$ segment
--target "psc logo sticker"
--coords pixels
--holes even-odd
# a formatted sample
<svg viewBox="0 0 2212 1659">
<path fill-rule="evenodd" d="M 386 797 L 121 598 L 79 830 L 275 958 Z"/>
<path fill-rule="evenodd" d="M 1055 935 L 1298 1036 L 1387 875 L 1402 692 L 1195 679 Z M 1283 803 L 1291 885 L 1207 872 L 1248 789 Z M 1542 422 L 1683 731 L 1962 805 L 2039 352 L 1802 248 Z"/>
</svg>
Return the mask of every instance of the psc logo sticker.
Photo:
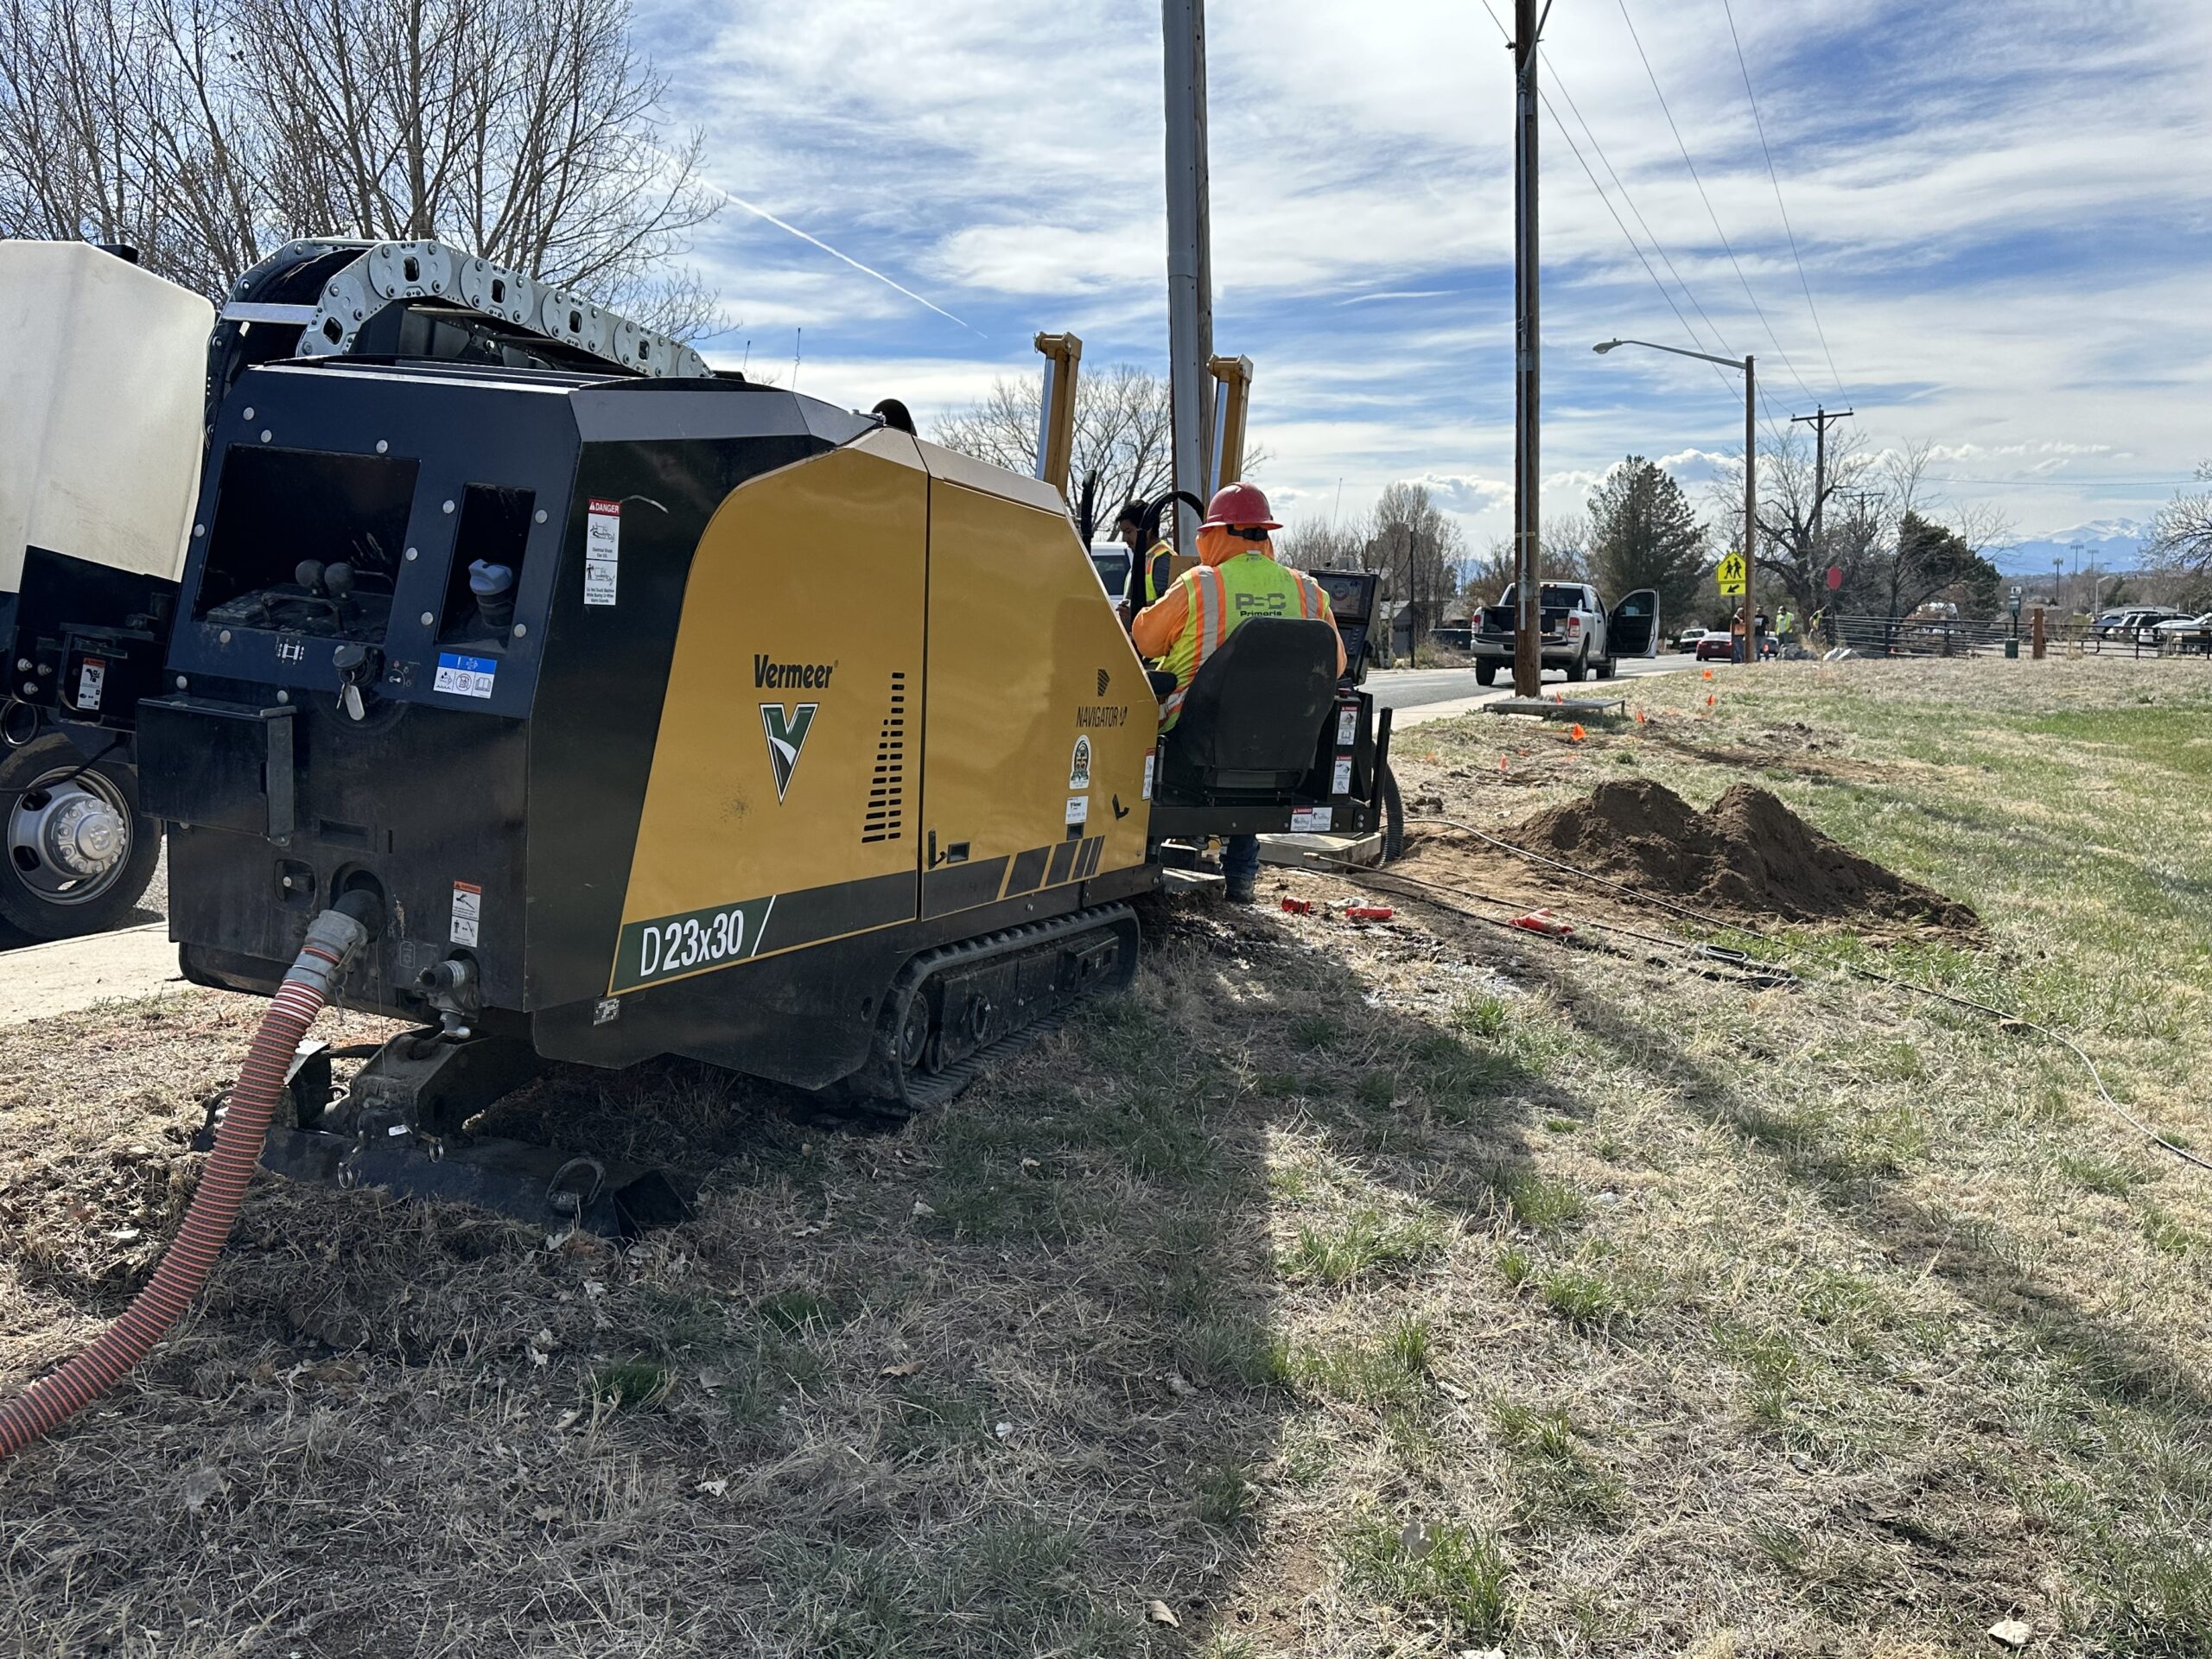
<svg viewBox="0 0 2212 1659">
<path fill-rule="evenodd" d="M 819 704 L 810 702 L 797 705 L 787 714 L 785 706 L 776 702 L 760 705 L 779 802 L 784 798 Z"/>
<path fill-rule="evenodd" d="M 1068 786 L 1070 790 L 1086 790 L 1090 787 L 1092 760 L 1091 746 L 1088 736 L 1077 735 L 1073 748 Z"/>
</svg>

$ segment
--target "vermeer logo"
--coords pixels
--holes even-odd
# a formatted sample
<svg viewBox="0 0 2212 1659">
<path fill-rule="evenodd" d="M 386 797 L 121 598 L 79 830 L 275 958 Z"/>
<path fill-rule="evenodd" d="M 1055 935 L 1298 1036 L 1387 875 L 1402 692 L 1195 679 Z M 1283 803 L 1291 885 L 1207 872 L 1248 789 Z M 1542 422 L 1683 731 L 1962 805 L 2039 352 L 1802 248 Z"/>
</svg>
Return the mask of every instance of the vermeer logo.
<svg viewBox="0 0 2212 1659">
<path fill-rule="evenodd" d="M 761 714 L 779 801 L 783 800 L 819 705 L 812 702 L 798 704 L 789 712 L 779 703 L 761 704 Z"/>
<path fill-rule="evenodd" d="M 823 690 L 830 683 L 835 664 L 776 663 L 765 654 L 756 653 L 754 659 L 756 689 L 785 689 Z"/>
</svg>

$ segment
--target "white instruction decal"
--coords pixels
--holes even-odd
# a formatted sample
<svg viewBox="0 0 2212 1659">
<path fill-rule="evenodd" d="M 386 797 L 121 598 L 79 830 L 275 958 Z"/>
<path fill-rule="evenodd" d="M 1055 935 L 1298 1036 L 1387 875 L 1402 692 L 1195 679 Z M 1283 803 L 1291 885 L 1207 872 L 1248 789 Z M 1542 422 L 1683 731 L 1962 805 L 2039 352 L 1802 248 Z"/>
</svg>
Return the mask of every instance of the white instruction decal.
<svg viewBox="0 0 2212 1659">
<path fill-rule="evenodd" d="M 1077 796 L 1067 798 L 1065 810 L 1065 824 L 1070 827 L 1081 826 L 1087 823 L 1089 803 L 1088 796 Z"/>
<path fill-rule="evenodd" d="M 1356 741 L 1357 727 L 1357 709 L 1356 706 L 1347 706 L 1340 709 L 1338 724 L 1337 744 L 1341 747 L 1350 747 Z"/>
<path fill-rule="evenodd" d="M 620 998 L 609 996 L 598 1001 L 594 1005 L 594 1025 L 598 1026 L 612 1023 L 620 1018 L 621 1007 Z"/>
<path fill-rule="evenodd" d="M 1152 798 L 1156 762 L 1156 750 L 1147 750 L 1144 760 L 1142 781 L 1141 799 L 1147 802 Z"/>
<path fill-rule="evenodd" d="M 1340 756 L 1336 760 L 1332 774 L 1332 794 L 1337 796 L 1343 796 L 1351 793 L 1352 760 L 1348 756 Z"/>
<path fill-rule="evenodd" d="M 593 498 L 588 500 L 587 533 L 585 556 L 584 603 L 588 606 L 614 606 L 617 602 L 620 525 L 620 501 Z"/>
<path fill-rule="evenodd" d="M 1291 816 L 1290 829 L 1292 833 L 1325 833 L 1331 830 L 1332 820 L 1332 809 L 1328 807 L 1295 809 Z"/>
<path fill-rule="evenodd" d="M 1071 790 L 1087 790 L 1090 785 L 1090 773 L 1092 760 L 1091 745 L 1088 737 L 1079 735 L 1076 740 L 1071 758 L 1068 788 Z"/>
<path fill-rule="evenodd" d="M 89 657 L 83 659 L 75 701 L 78 711 L 86 713 L 97 713 L 101 707 L 106 664 L 103 659 Z"/>
<path fill-rule="evenodd" d="M 452 944 L 474 947 L 478 944 L 482 902 L 482 889 L 479 885 L 456 880 L 453 887 L 453 893 L 449 940 Z"/>
<path fill-rule="evenodd" d="M 498 664 L 497 659 L 441 652 L 434 677 L 434 691 L 480 698 L 489 698 L 493 694 Z"/>
</svg>

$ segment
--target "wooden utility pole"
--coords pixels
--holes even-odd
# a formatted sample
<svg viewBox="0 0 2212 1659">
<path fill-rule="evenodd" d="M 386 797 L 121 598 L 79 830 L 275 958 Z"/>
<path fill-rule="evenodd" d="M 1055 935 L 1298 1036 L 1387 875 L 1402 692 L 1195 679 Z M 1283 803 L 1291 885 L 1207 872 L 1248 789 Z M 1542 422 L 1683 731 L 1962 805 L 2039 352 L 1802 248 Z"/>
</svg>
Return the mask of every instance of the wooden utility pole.
<svg viewBox="0 0 2212 1659">
<path fill-rule="evenodd" d="M 1814 416 L 1791 416 L 1792 423 L 1811 423 L 1815 429 L 1815 493 L 1810 517 L 1810 530 L 1815 557 L 1819 553 L 1825 493 L 1825 434 L 1829 424 L 1853 416 L 1856 411 L 1850 410 L 1831 413 L 1818 404 Z"/>
<path fill-rule="evenodd" d="M 1537 51 L 1541 26 L 1536 0 L 1515 0 L 1514 54 L 1516 89 L 1515 197 L 1516 275 L 1516 438 L 1514 531 L 1516 618 L 1513 683 L 1516 696 L 1538 696 L 1541 674 L 1540 630 L 1541 475 L 1539 467 L 1540 389 Z"/>
</svg>

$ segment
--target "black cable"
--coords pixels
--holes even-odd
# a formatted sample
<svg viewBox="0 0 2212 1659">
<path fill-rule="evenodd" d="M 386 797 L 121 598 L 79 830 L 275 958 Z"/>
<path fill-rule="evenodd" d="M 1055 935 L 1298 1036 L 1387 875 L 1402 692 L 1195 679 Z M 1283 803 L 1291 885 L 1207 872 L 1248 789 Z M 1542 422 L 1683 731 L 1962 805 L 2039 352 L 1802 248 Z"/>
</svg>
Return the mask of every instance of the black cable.
<svg viewBox="0 0 2212 1659">
<path fill-rule="evenodd" d="M 52 791 L 76 779 L 124 745 L 128 740 L 127 734 L 117 736 L 106 747 L 61 777 L 11 791 L 0 791 L 0 796 L 19 798 L 30 793 Z"/>
<path fill-rule="evenodd" d="M 1721 353 L 1728 353 L 1730 350 L 1718 325 L 1713 322 L 1686 282 L 1634 202 L 1633 198 L 1573 100 L 1571 92 L 1554 67 L 1551 76 L 1582 128 L 1585 138 L 1618 190 L 1630 213 L 1634 216 L 1656 253 L 1690 303 L 1712 332 Z M 1665 300 L 1684 327 L 1687 334 L 1701 352 L 1707 349 L 1707 344 L 1688 319 L 1643 251 L 1643 248 L 1615 208 L 1565 122 L 1560 120 L 1548 92 L 1539 82 L 1540 99 L 1603 203 Z M 1488 0 L 1483 0 L 1484 10 L 1510 46 L 1511 37 Z M 1725 385 L 1733 387 L 1726 372 L 1717 365 L 1711 365 L 1717 378 Z"/>
<path fill-rule="evenodd" d="M 1756 297 L 1727 238 L 1665 99 L 1652 65 L 1643 48 L 1624 0 L 1617 0 L 1622 15 L 1688 171 L 1713 224 L 1716 232 L 1750 302 L 1787 370 L 1809 399 L 1815 396 L 1799 375 Z"/>
</svg>

